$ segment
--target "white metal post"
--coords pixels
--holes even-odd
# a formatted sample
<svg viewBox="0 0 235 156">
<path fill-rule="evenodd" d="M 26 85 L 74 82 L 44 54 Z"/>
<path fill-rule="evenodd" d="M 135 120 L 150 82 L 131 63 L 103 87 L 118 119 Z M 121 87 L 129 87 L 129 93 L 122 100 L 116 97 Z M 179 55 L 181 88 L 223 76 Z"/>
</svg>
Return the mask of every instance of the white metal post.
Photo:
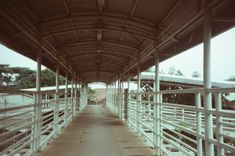
<svg viewBox="0 0 235 156">
<path fill-rule="evenodd" d="M 119 76 L 118 81 L 118 114 L 119 118 L 122 118 L 121 114 L 122 110 L 122 106 L 121 97 L 121 80 Z"/>
<path fill-rule="evenodd" d="M 108 106 L 109 102 L 109 88 L 107 83 L 106 86 L 106 101 L 105 105 Z"/>
<path fill-rule="evenodd" d="M 75 75 L 75 81 L 74 79 L 75 87 L 75 102 L 74 107 L 75 105 L 74 110 L 74 116 L 78 115 L 77 114 L 77 107 L 78 103 L 77 96 L 77 88 L 78 90 L 77 85 L 77 78 Z"/>
<path fill-rule="evenodd" d="M 216 112 L 216 138 L 218 143 L 217 148 L 217 152 L 219 156 L 223 156 L 225 155 L 224 152 L 224 147 L 223 149 L 220 145 L 224 143 L 223 133 L 224 135 L 223 129 L 223 125 L 222 121 L 223 123 L 222 115 L 220 114 L 222 109 L 221 93 L 217 93 L 215 96 L 215 100 Z"/>
<path fill-rule="evenodd" d="M 116 93 L 117 89 L 116 84 L 116 80 L 114 83 L 114 96 L 113 94 L 114 98 L 114 111 L 113 111 L 116 115 L 117 111 L 116 113 L 117 108 L 116 110 L 116 103 L 117 103 L 116 99 L 117 101 L 116 97 Z"/>
<path fill-rule="evenodd" d="M 213 139 L 213 116 L 210 111 L 212 110 L 212 98 L 211 93 L 207 92 L 208 91 L 206 90 L 211 88 L 211 23 L 210 14 L 209 1 L 208 0 L 204 0 L 204 16 L 203 35 L 203 44 L 204 42 L 203 49 L 204 53 L 203 68 L 204 76 L 203 74 L 204 90 L 204 99 L 205 119 L 205 140 L 206 152 L 206 156 L 214 156 L 214 146 L 212 142 L 209 140 Z"/>
<path fill-rule="evenodd" d="M 79 88 L 80 96 L 80 109 L 79 107 L 80 111 L 82 110 L 83 100 L 83 86 L 82 88 L 83 85 L 81 81 L 80 83 L 80 90 Z"/>
<path fill-rule="evenodd" d="M 115 103 L 115 96 L 114 92 L 115 86 L 113 82 L 112 87 L 112 110 L 114 113 Z"/>
<path fill-rule="evenodd" d="M 121 118 L 124 118 L 125 102 L 124 99 L 124 81 L 122 81 L 121 86 L 121 101 L 122 105 L 121 109 L 122 107 L 121 112 Z"/>
<path fill-rule="evenodd" d="M 54 122 L 55 120 L 54 125 L 54 133 L 56 137 L 59 133 L 59 65 L 57 65 L 56 70 L 56 85 L 55 100 L 55 105 L 54 118 Z"/>
<path fill-rule="evenodd" d="M 84 87 L 85 87 L 83 82 L 81 89 L 81 109 L 85 108 L 84 107 L 85 99 L 84 95 L 85 97 L 84 93 L 85 89 Z"/>
<path fill-rule="evenodd" d="M 86 84 L 85 87 L 86 91 L 85 89 L 85 96 L 86 94 L 85 98 L 86 96 L 85 101 L 85 106 L 87 106 L 88 102 L 88 84 Z"/>
<path fill-rule="evenodd" d="M 138 136 L 140 136 L 140 99 L 141 101 L 140 88 L 141 83 L 140 80 L 140 70 L 138 65 L 137 72 L 137 76 L 138 80 L 137 87 L 137 111 L 136 109 L 137 119 L 136 117 L 137 121 L 137 128 Z"/>
<path fill-rule="evenodd" d="M 80 97 L 81 93 L 81 83 L 79 78 L 78 83 L 78 90 L 79 96 L 77 96 L 78 98 L 78 107 L 77 105 L 78 109 L 78 112 L 80 112 L 81 108 L 80 110 L 81 102 L 81 98 L 80 100 L 81 96 Z"/>
<path fill-rule="evenodd" d="M 200 110 L 201 108 L 201 95 L 200 93 L 196 93 L 195 96 L 196 112 L 196 122 L 197 138 L 197 156 L 203 156 L 202 140 L 202 136 L 201 138 L 202 132 L 202 114 Z"/>
<path fill-rule="evenodd" d="M 116 115 L 117 113 L 117 81 L 115 81 L 114 94 L 114 111 Z"/>
<path fill-rule="evenodd" d="M 72 115 L 71 115 L 73 119 L 74 115 L 74 79 L 72 74 L 71 83 L 71 105 Z"/>
<path fill-rule="evenodd" d="M 161 154 L 161 140 L 160 142 L 161 138 L 161 119 L 160 117 L 161 115 L 159 95 L 160 88 L 159 71 L 159 58 L 156 54 L 155 59 L 155 79 L 154 88 L 155 92 L 154 99 L 154 119 L 155 117 L 154 124 L 155 140 L 157 155 L 160 156 Z"/>
<path fill-rule="evenodd" d="M 41 94 L 40 95 L 41 87 L 41 65 L 42 49 L 40 46 L 39 49 L 37 53 L 37 65 L 36 82 L 36 91 L 37 91 L 34 97 L 35 99 L 34 116 L 34 126 L 32 134 L 33 136 L 33 141 L 34 139 L 32 146 L 31 145 L 32 151 L 32 155 L 36 155 L 37 151 L 38 151 L 40 146 L 41 126 Z"/>
<path fill-rule="evenodd" d="M 65 122 L 67 125 L 69 117 L 68 114 L 68 73 L 66 73 L 65 84 L 65 116 L 64 114 L 65 118 Z"/>
<path fill-rule="evenodd" d="M 129 108 L 130 102 L 130 77 L 128 77 L 127 86 L 127 95 L 128 93 L 127 98 L 127 113 L 126 111 L 127 115 L 127 120 L 128 126 L 130 121 L 129 114 L 129 110 L 130 106 Z"/>
</svg>

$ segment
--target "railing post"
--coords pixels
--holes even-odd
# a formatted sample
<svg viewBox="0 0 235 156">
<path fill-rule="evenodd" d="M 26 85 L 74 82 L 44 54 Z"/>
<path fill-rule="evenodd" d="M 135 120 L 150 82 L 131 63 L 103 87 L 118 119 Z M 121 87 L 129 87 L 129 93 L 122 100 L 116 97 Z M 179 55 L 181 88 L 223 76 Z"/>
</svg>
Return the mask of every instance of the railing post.
<svg viewBox="0 0 235 156">
<path fill-rule="evenodd" d="M 72 109 L 71 115 L 73 119 L 74 115 L 74 81 L 73 76 L 72 74 L 71 83 L 71 97 L 70 95 L 71 99 L 71 111 Z"/>
<path fill-rule="evenodd" d="M 202 135 L 201 137 L 202 133 L 202 114 L 200 108 L 201 110 L 201 95 L 200 93 L 196 93 L 195 96 L 196 112 L 196 122 L 197 138 L 197 156 L 203 156 L 202 140 Z"/>
<path fill-rule="evenodd" d="M 80 108 L 78 109 L 82 110 L 83 98 L 83 92 L 82 83 L 80 81 L 80 90 L 79 88 L 80 96 L 80 107 L 79 105 Z"/>
<path fill-rule="evenodd" d="M 115 112 L 115 82 L 113 84 L 113 88 L 112 95 L 113 97 L 112 96 L 113 100 L 113 107 L 112 111 Z"/>
<path fill-rule="evenodd" d="M 109 100 L 109 88 L 107 83 L 106 86 L 106 97 L 105 106 L 108 106 Z"/>
<path fill-rule="evenodd" d="M 89 85 L 85 84 L 85 105 L 83 106 L 87 106 L 88 102 L 88 86 Z"/>
<path fill-rule="evenodd" d="M 77 114 L 77 112 L 78 101 L 77 96 L 78 98 L 77 94 L 78 87 L 77 86 L 77 79 L 75 76 L 75 82 L 74 80 L 75 84 L 75 105 L 74 110 L 75 108 L 74 113 L 75 113 L 74 116 L 78 115 Z"/>
<path fill-rule="evenodd" d="M 37 53 L 37 65 L 36 82 L 36 93 L 34 93 L 34 104 L 35 102 L 34 110 L 34 114 L 32 132 L 31 136 L 32 134 L 33 141 L 31 145 L 31 151 L 32 155 L 37 155 L 37 153 L 40 147 L 41 123 L 41 97 L 40 93 L 41 89 L 41 61 L 42 49 L 40 46 L 39 49 Z"/>
<path fill-rule="evenodd" d="M 119 117 L 120 119 L 121 117 L 120 113 L 121 111 L 121 107 L 120 94 L 120 86 L 121 88 L 120 81 L 120 77 L 118 77 L 118 84 L 117 97 L 117 101 L 118 109 L 117 113 Z"/>
<path fill-rule="evenodd" d="M 119 94 L 120 108 L 120 117 L 122 120 L 123 116 L 123 108 L 124 104 L 123 103 L 123 99 L 122 94 L 123 96 L 122 92 L 122 88 L 123 86 L 122 85 L 123 81 L 122 83 L 120 79 L 120 88 L 119 86 L 120 89 Z"/>
<path fill-rule="evenodd" d="M 127 97 L 127 122 L 129 126 L 130 122 L 129 112 L 130 104 L 130 77 L 128 77 L 128 83 L 127 81 L 128 84 L 127 89 L 128 87 L 127 94 L 128 94 Z"/>
<path fill-rule="evenodd" d="M 159 93 L 160 89 L 159 71 L 159 58 L 156 54 L 155 59 L 155 83 L 154 87 L 155 91 L 154 102 L 154 123 L 155 141 L 156 146 L 157 156 L 160 156 L 161 154 L 161 122 L 161 98 Z"/>
<path fill-rule="evenodd" d="M 64 119 L 67 126 L 69 117 L 68 114 L 68 72 L 66 73 L 65 84 L 65 119 Z"/>
<path fill-rule="evenodd" d="M 218 143 L 217 148 L 217 152 L 219 156 L 224 156 L 224 147 L 223 149 L 220 145 L 224 143 L 223 132 L 223 125 L 222 121 L 223 123 L 222 115 L 220 115 L 221 109 L 222 111 L 221 93 L 217 93 L 215 96 L 215 100 L 216 114 L 216 138 Z"/>
<path fill-rule="evenodd" d="M 55 100 L 55 104 L 54 119 L 54 136 L 56 137 L 59 133 L 59 67 L 57 64 L 56 71 L 56 85 Z"/>
<path fill-rule="evenodd" d="M 138 65 L 137 70 L 137 76 L 138 80 L 137 87 L 137 107 L 136 112 L 137 116 L 136 121 L 137 119 L 137 128 L 138 136 L 140 136 L 140 118 L 141 120 L 140 115 L 140 102 L 141 98 L 140 91 L 141 84 L 140 80 L 141 82 L 140 77 L 140 70 Z"/>
<path fill-rule="evenodd" d="M 203 43 L 204 43 L 203 47 L 204 55 L 203 66 L 203 70 L 204 94 L 204 99 L 205 119 L 205 142 L 206 152 L 206 156 L 214 156 L 214 144 L 209 140 L 213 139 L 213 116 L 210 111 L 212 110 L 212 98 L 211 93 L 210 93 L 206 90 L 211 88 L 211 20 L 210 13 L 209 0 L 204 0 L 203 3 L 204 11 L 204 15 L 203 34 Z"/>
<path fill-rule="evenodd" d="M 79 78 L 78 80 L 78 93 L 80 94 L 77 95 L 78 101 L 78 107 L 77 105 L 78 109 L 78 112 L 80 112 L 81 108 L 80 110 L 81 104 L 81 99 L 80 101 L 81 95 L 80 97 L 81 91 L 81 82 Z M 78 95 L 79 95 L 79 96 L 78 97 Z"/>
</svg>

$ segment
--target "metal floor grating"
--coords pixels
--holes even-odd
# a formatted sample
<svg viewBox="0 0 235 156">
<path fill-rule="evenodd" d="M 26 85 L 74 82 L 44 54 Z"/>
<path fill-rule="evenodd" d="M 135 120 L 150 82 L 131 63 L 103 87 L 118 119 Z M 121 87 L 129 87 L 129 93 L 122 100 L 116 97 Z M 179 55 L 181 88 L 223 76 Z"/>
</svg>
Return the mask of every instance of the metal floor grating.
<svg viewBox="0 0 235 156">
<path fill-rule="evenodd" d="M 128 130 L 124 123 L 108 110 L 98 105 L 88 105 L 86 109 L 63 131 L 61 135 L 52 142 L 44 151 L 40 153 L 40 156 L 96 156 L 124 156 L 149 155 L 154 155 L 154 151 L 146 146 L 138 137 Z"/>
</svg>

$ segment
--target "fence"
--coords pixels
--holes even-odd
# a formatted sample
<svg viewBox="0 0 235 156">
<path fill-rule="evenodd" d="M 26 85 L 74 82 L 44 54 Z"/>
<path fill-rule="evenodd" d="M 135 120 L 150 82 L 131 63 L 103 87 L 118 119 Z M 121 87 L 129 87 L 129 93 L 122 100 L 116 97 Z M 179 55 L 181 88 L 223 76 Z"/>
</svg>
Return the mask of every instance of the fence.
<svg viewBox="0 0 235 156">
<path fill-rule="evenodd" d="M 66 93 L 62 91 L 58 92 L 53 91 L 31 92 L 19 91 L 13 92 L 1 93 L 0 98 L 4 99 L 0 111 L 0 155 L 36 155 L 37 152 L 44 149 L 47 145 L 50 142 L 60 134 L 61 130 L 67 126 L 71 121 L 74 116 L 78 110 L 78 97 L 70 93 Z M 8 103 L 7 98 L 14 95 L 21 96 L 27 95 L 28 99 L 26 103 L 20 100 L 18 103 Z M 31 103 L 29 102 L 29 98 L 31 98 Z"/>
<path fill-rule="evenodd" d="M 205 154 L 205 142 L 207 141 L 214 146 L 215 154 L 219 156 L 224 155 L 235 155 L 235 108 L 225 108 L 223 103 L 225 94 L 233 93 L 235 92 L 235 88 L 225 88 L 221 89 L 207 89 L 209 90 L 198 89 L 164 90 L 156 93 L 150 92 L 139 93 L 133 92 L 128 94 L 128 101 L 127 114 L 124 114 L 125 111 L 122 112 L 122 118 L 127 115 L 127 123 L 131 130 L 141 137 L 151 146 L 158 149 L 162 154 L 169 155 L 175 155 L 175 154 L 192 156 L 194 155 L 201 156 Z M 187 104 L 173 103 L 169 103 L 167 98 L 172 97 L 169 95 L 176 96 L 181 95 L 192 96 L 193 101 Z M 120 105 L 115 100 L 113 101 L 111 97 L 113 97 L 112 92 L 108 94 L 108 107 L 115 112 L 121 106 L 123 111 L 125 108 L 121 101 Z M 208 124 L 205 119 L 210 115 L 212 116 L 213 128 L 213 138 L 209 138 L 206 134 L 206 124 Z M 203 94 L 212 94 L 213 107 L 209 109 L 203 106 Z"/>
</svg>

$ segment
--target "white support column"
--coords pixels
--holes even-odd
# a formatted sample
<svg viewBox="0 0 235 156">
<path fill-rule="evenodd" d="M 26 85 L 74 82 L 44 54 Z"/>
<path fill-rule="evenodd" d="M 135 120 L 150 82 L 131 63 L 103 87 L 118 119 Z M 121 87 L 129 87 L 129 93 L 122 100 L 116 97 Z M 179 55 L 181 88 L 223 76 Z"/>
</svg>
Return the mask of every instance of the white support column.
<svg viewBox="0 0 235 156">
<path fill-rule="evenodd" d="M 136 117 L 137 121 L 137 126 L 136 124 L 138 136 L 140 136 L 140 119 L 141 121 L 140 114 L 140 103 L 141 97 L 140 92 L 141 82 L 140 77 L 141 75 L 140 70 L 138 65 L 137 70 L 137 76 L 138 80 L 137 87 L 137 111 L 136 109 L 137 113 L 136 111 L 137 119 Z"/>
<path fill-rule="evenodd" d="M 127 87 L 128 90 L 127 91 L 128 96 L 127 94 L 127 120 L 128 126 L 130 121 L 129 115 L 129 111 L 130 105 L 129 107 L 130 101 L 129 102 L 130 98 L 130 77 L 128 77 L 128 79 L 127 84 L 128 82 Z"/>
<path fill-rule="evenodd" d="M 121 97 L 120 95 L 121 101 L 121 118 L 123 118 L 125 117 L 124 114 L 125 116 L 124 112 L 125 108 L 123 107 L 125 107 L 124 96 L 124 83 L 122 80 L 121 85 Z"/>
<path fill-rule="evenodd" d="M 224 134 L 223 130 L 223 126 L 222 121 L 223 123 L 222 115 L 220 114 L 222 109 L 221 93 L 217 93 L 215 96 L 215 100 L 216 114 L 216 137 L 218 144 L 222 144 L 224 143 L 224 139 L 223 134 Z M 219 156 L 223 156 L 225 155 L 224 152 L 224 148 L 220 147 L 222 146 L 217 145 L 217 152 Z"/>
<path fill-rule="evenodd" d="M 105 103 L 106 107 L 109 105 L 109 88 L 107 83 L 106 85 L 106 105 Z"/>
<path fill-rule="evenodd" d="M 71 83 L 71 96 L 70 94 L 71 102 L 71 115 L 73 119 L 74 116 L 74 79 L 72 74 Z"/>
<path fill-rule="evenodd" d="M 117 113 L 117 81 L 115 81 L 114 92 L 114 111 L 116 115 Z"/>
<path fill-rule="evenodd" d="M 81 93 L 81 83 L 79 78 L 78 83 L 78 89 L 79 93 L 78 100 L 78 107 L 77 105 L 78 109 L 78 112 L 80 112 L 81 108 L 80 110 L 81 104 L 81 98 L 80 100 L 81 96 L 80 97 Z"/>
<path fill-rule="evenodd" d="M 202 138 L 201 136 L 202 134 L 202 114 L 200 110 L 201 108 L 201 95 L 200 93 L 196 93 L 195 96 L 196 112 L 196 122 L 197 138 L 197 156 L 203 156 Z"/>
<path fill-rule="evenodd" d="M 87 106 L 88 102 L 88 84 L 86 84 L 85 87 L 85 106 Z"/>
<path fill-rule="evenodd" d="M 122 109 L 121 96 L 121 81 L 119 76 L 118 81 L 118 95 L 117 93 L 118 97 L 118 114 L 119 118 L 122 118 L 121 113 Z"/>
<path fill-rule="evenodd" d="M 34 96 L 35 105 L 34 110 L 34 122 L 32 136 L 34 141 L 33 142 L 31 146 L 32 150 L 32 155 L 37 155 L 37 153 L 40 147 L 41 129 L 41 106 L 42 108 L 41 103 L 42 101 L 40 92 L 41 90 L 41 65 L 42 49 L 40 46 L 39 49 L 37 53 L 37 64 L 36 81 L 36 91 L 37 91 Z"/>
<path fill-rule="evenodd" d="M 159 95 L 160 88 L 159 71 L 159 58 L 157 54 L 155 57 L 155 78 L 154 89 L 155 93 L 154 100 L 154 119 L 155 117 L 154 124 L 155 140 L 157 155 L 158 156 L 162 155 L 161 154 L 161 134 L 162 136 L 161 129 L 161 113 Z"/>
<path fill-rule="evenodd" d="M 55 104 L 54 119 L 54 123 L 55 121 L 54 126 L 54 133 L 56 137 L 59 133 L 59 65 L 57 65 L 56 70 L 56 85 L 55 100 Z"/>
<path fill-rule="evenodd" d="M 78 101 L 77 96 L 78 98 L 77 94 L 77 89 L 78 91 L 77 84 L 77 78 L 75 74 L 74 84 L 75 82 L 75 99 L 74 97 L 75 101 L 74 107 L 75 105 L 74 109 L 75 111 L 74 112 L 74 116 L 78 115 L 77 114 L 77 112 Z"/>
<path fill-rule="evenodd" d="M 80 82 L 80 91 L 79 89 L 80 93 L 80 108 L 79 108 L 81 112 L 83 104 L 83 83 Z"/>
<path fill-rule="evenodd" d="M 114 82 L 112 85 L 112 112 L 114 112 L 115 108 L 115 95 L 114 91 L 115 87 Z"/>
<path fill-rule="evenodd" d="M 66 126 L 68 124 L 68 120 L 69 118 L 68 113 L 69 115 L 68 110 L 68 72 L 66 73 L 65 84 L 65 118 Z"/>
<path fill-rule="evenodd" d="M 208 5 L 209 1 L 208 0 L 204 0 L 204 16 L 203 35 L 203 43 L 204 41 L 203 49 L 204 53 L 203 68 L 204 76 L 203 74 L 204 90 L 204 99 L 205 119 L 205 140 L 206 156 L 214 156 L 214 146 L 212 142 L 209 141 L 212 139 L 213 139 L 213 116 L 210 111 L 212 110 L 212 96 L 210 92 L 209 94 L 206 90 L 211 88 L 211 21 L 209 3 Z"/>
</svg>

